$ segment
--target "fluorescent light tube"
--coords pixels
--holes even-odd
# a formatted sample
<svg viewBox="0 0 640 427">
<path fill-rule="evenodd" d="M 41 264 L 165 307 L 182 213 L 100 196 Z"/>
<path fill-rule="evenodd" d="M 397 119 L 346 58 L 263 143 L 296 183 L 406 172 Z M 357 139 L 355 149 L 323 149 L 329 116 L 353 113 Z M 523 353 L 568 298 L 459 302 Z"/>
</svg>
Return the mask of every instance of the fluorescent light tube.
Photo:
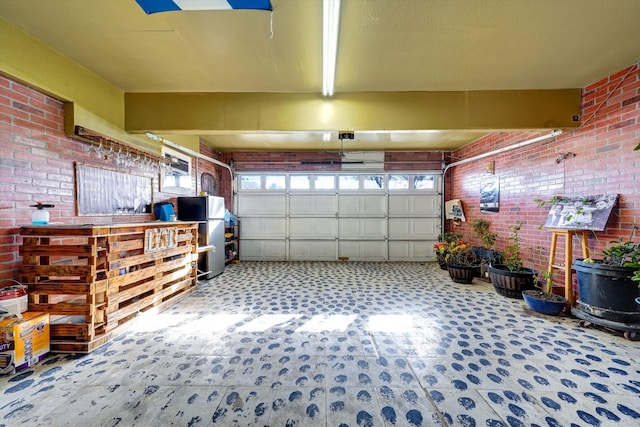
<svg viewBox="0 0 640 427">
<path fill-rule="evenodd" d="M 340 16 L 340 0 L 323 0 L 323 96 L 332 96 L 334 89 L 338 36 Z"/>
</svg>

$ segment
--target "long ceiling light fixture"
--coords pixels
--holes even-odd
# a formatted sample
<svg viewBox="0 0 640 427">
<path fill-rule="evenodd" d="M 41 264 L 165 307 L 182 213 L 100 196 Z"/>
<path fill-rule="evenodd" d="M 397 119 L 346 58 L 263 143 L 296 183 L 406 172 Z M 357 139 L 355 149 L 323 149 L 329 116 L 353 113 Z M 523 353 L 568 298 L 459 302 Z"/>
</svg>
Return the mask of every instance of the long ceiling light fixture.
<svg viewBox="0 0 640 427">
<path fill-rule="evenodd" d="M 323 0 L 323 96 L 332 96 L 334 91 L 335 72 L 336 68 L 337 49 L 340 15 L 340 0 Z"/>
</svg>

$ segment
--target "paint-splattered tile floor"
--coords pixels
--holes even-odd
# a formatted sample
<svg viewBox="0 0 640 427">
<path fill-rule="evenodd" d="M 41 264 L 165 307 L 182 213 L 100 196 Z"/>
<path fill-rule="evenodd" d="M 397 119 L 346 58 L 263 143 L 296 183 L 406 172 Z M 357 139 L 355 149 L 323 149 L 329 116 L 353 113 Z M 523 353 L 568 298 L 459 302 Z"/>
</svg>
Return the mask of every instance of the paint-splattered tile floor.
<svg viewBox="0 0 640 427">
<path fill-rule="evenodd" d="M 434 263 L 243 263 L 228 267 L 224 274 L 200 285 L 196 293 L 161 313 L 139 315 L 126 333 L 88 355 L 55 354 L 17 375 L 0 377 L 0 426 L 203 426 L 207 425 L 240 426 L 631 426 L 640 425 L 640 344 L 604 330 L 583 328 L 572 317 L 549 317 L 530 312 L 522 301 L 499 296 L 489 284 L 476 279 L 472 285 L 456 284 Z"/>
</svg>

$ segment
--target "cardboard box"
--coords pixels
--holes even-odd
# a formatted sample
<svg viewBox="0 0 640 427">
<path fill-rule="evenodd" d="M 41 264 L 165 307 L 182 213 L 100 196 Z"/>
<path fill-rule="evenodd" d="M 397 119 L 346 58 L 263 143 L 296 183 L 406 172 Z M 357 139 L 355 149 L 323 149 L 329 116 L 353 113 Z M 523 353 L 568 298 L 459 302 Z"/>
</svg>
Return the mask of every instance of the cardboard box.
<svg viewBox="0 0 640 427">
<path fill-rule="evenodd" d="M 35 364 L 46 357 L 50 350 L 50 335 L 49 314 L 36 312 L 24 312 L 20 318 L 6 318 L 0 321 L 0 374 L 11 374 L 29 367 Z"/>
</svg>

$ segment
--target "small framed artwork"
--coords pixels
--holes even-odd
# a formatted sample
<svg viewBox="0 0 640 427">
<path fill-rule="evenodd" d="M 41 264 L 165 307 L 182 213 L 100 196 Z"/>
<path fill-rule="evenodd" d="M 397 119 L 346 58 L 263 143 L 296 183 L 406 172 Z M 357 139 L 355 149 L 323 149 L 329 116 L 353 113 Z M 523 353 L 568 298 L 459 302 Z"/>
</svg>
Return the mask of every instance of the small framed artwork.
<svg viewBox="0 0 640 427">
<path fill-rule="evenodd" d="M 191 161 L 190 157 L 169 148 L 163 147 L 162 152 L 162 156 L 166 159 L 167 163 L 166 167 L 163 167 L 160 174 L 160 191 L 170 193 L 188 196 L 193 194 L 194 188 L 194 184 L 192 174 Z"/>
<path fill-rule="evenodd" d="M 481 178 L 480 201 L 480 212 L 499 212 L 499 178 L 489 172 Z"/>
<path fill-rule="evenodd" d="M 445 219 L 451 219 L 455 221 L 462 221 L 462 222 L 466 221 L 460 199 L 453 199 L 445 202 Z"/>
</svg>

